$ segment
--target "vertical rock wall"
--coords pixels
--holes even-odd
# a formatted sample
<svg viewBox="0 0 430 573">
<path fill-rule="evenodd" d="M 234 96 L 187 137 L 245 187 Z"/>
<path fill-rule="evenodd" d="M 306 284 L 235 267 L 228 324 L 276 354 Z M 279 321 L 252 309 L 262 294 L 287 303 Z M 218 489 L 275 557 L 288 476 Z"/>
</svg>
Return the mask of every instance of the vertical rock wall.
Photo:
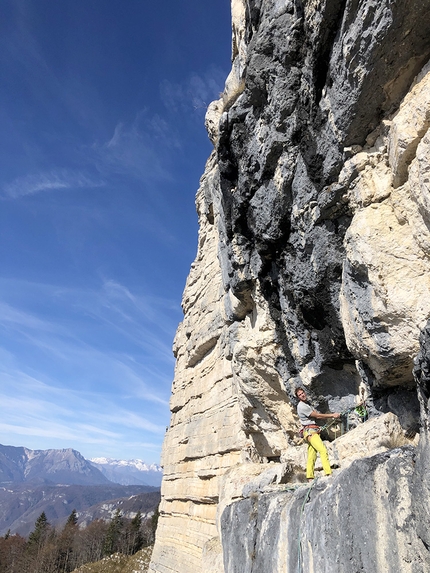
<svg viewBox="0 0 430 573">
<path fill-rule="evenodd" d="M 394 411 L 409 436 L 421 420 L 412 371 L 430 312 L 430 67 L 430 3 L 426 0 L 232 0 L 233 62 L 222 99 L 209 105 L 206 128 L 214 144 L 196 199 L 200 227 L 197 257 L 191 269 L 183 297 L 184 319 L 178 329 L 174 347 L 177 362 L 171 402 L 172 415 L 163 450 L 164 474 L 160 522 L 150 571 L 161 573 L 233 572 L 296 571 L 292 532 L 297 527 L 298 505 L 306 493 L 279 502 L 288 527 L 270 509 L 271 499 L 238 495 L 225 496 L 236 468 L 234 487 L 243 492 L 246 481 L 269 467 L 267 463 L 291 459 L 297 449 L 293 396 L 296 385 L 304 385 L 318 407 L 339 410 L 351 405 L 360 381 L 366 383 L 372 417 Z M 305 534 L 319 544 L 311 528 L 327 529 L 326 522 L 352 499 L 363 499 L 356 519 L 370 519 L 380 538 L 359 557 L 354 545 L 365 541 L 355 536 L 337 562 L 324 558 L 319 547 L 308 547 L 303 558 L 318 571 L 350 571 L 345 564 L 353 560 L 355 570 L 394 571 L 400 562 L 407 571 L 426 571 L 406 567 L 409 557 L 399 545 L 410 543 L 412 559 L 425 564 L 428 542 L 422 506 L 412 511 L 416 498 L 429 499 L 429 484 L 421 479 L 428 467 L 428 366 L 422 349 L 420 387 L 422 435 L 418 453 L 407 448 L 392 456 L 355 462 L 358 474 L 370 470 L 368 489 L 345 470 L 338 478 L 343 494 L 321 491 L 306 511 Z M 274 550 L 257 565 L 255 550 L 260 546 L 244 521 L 248 509 L 261 519 Z M 383 483 L 394 494 L 386 514 L 377 499 Z M 398 531 L 398 557 L 384 558 L 387 542 Z M 318 524 L 325 497 L 332 499 L 334 509 Z M 402 497 L 402 518 L 394 518 L 393 508 Z M 346 532 L 348 519 L 343 513 L 335 523 Z M 389 524 L 383 536 L 378 525 L 380 519 Z M 280 564 L 281 550 L 291 556 Z M 240 503 L 249 506 L 243 515 Z"/>
</svg>

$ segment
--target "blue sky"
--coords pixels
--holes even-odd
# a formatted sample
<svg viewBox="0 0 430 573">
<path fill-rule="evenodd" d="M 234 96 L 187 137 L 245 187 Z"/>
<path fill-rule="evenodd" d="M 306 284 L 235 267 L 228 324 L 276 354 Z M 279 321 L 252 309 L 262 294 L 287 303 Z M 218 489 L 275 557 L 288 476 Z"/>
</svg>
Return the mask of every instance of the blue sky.
<svg viewBox="0 0 430 573">
<path fill-rule="evenodd" d="M 182 317 L 180 303 L 185 281 L 197 247 L 197 219 L 193 200 L 211 145 L 204 128 L 205 107 L 220 94 L 230 67 L 230 0 L 163 0 L 156 2 L 140 0 L 3 0 L 0 27 L 0 406 L 0 443 L 37 449 L 74 447 L 86 457 L 102 456 L 158 462 L 165 429 L 169 421 L 169 400 L 174 364 L 171 348 L 176 328 Z"/>
</svg>

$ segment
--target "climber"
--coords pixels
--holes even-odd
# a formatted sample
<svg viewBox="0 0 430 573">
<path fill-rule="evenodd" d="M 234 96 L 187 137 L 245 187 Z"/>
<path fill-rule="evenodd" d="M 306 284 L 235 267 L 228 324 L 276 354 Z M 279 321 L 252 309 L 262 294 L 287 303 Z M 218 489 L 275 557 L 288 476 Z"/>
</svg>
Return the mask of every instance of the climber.
<svg viewBox="0 0 430 573">
<path fill-rule="evenodd" d="M 325 475 L 331 475 L 331 468 L 327 450 L 319 435 L 320 427 L 313 423 L 311 418 L 316 419 L 340 418 L 341 413 L 335 413 L 323 414 L 314 409 L 307 401 L 307 395 L 303 388 L 299 387 L 295 390 L 295 394 L 299 401 L 297 408 L 297 413 L 303 428 L 303 437 L 308 443 L 308 452 L 306 474 L 308 481 L 314 480 L 314 468 L 318 452 L 319 453 Z"/>
</svg>

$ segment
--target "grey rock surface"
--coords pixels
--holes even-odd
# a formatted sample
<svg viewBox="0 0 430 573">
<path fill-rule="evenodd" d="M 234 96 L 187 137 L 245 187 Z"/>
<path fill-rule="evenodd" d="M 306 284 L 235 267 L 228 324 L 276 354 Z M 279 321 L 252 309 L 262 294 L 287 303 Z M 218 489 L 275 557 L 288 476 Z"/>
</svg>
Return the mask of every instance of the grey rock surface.
<svg viewBox="0 0 430 573">
<path fill-rule="evenodd" d="M 413 486 L 416 476 L 414 448 L 406 447 L 355 462 L 347 469 L 331 478 L 321 478 L 312 484 L 281 492 L 258 495 L 232 504 L 225 509 L 221 518 L 221 535 L 224 553 L 224 569 L 230 573 L 301 573 L 311 571 L 322 573 L 357 573 L 362 571 L 392 573 L 403 572 L 426 573 L 430 566 L 430 555 L 425 540 L 420 536 L 419 523 L 410 509 L 413 501 Z"/>
<path fill-rule="evenodd" d="M 335 384 L 336 371 L 354 360 L 347 347 L 339 313 L 339 296 L 344 258 L 343 238 L 354 213 L 343 197 L 347 186 L 338 179 L 344 163 L 347 145 L 362 144 L 389 111 L 395 110 L 416 75 L 430 56 L 430 28 L 427 2 L 384 1 L 342 2 L 338 0 L 305 3 L 292 1 L 283 3 L 269 0 L 250 2 L 246 33 L 248 45 L 245 88 L 240 98 L 221 118 L 216 149 L 220 175 L 220 190 L 212 188 L 212 201 L 220 205 L 219 231 L 222 241 L 220 253 L 226 287 L 240 299 L 250 295 L 258 282 L 269 304 L 284 351 L 283 377 L 292 380 L 309 364 L 319 372 L 314 383 L 324 386 L 325 394 L 339 395 L 340 388 Z M 360 278 L 352 268 L 351 294 L 364 316 L 368 311 L 373 289 L 362 267 Z M 295 339 L 302 349 L 300 362 L 290 354 Z M 373 324 L 374 337 L 386 335 Z M 354 285 L 364 283 L 368 288 L 354 291 Z"/>
<path fill-rule="evenodd" d="M 420 441 L 418 449 L 415 477 L 413 488 L 413 509 L 417 522 L 417 533 L 421 538 L 430 553 L 430 529 L 429 525 L 430 519 L 430 320 L 426 326 L 420 337 L 421 349 L 415 362 L 414 374 L 417 381 L 418 391 L 421 407 L 421 422 L 422 428 Z"/>
</svg>

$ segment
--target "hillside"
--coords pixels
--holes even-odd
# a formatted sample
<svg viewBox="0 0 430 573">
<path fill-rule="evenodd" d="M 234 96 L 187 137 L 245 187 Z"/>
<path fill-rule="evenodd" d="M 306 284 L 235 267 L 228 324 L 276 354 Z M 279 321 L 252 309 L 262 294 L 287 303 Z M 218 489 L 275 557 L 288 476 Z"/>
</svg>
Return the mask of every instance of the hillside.
<svg viewBox="0 0 430 573">
<path fill-rule="evenodd" d="M 152 551 L 152 546 L 141 550 L 132 556 L 127 556 L 119 554 L 115 554 L 105 558 L 101 561 L 84 565 L 75 570 L 73 573 L 147 573 Z"/>
<path fill-rule="evenodd" d="M 159 490 L 148 486 L 124 486 L 113 484 L 109 485 L 89 486 L 74 485 L 64 486 L 45 485 L 41 486 L 21 485 L 5 487 L 0 487 L 0 535 L 5 535 L 9 529 L 11 534 L 18 533 L 26 537 L 33 528 L 37 518 L 44 512 L 52 526 L 63 526 L 73 509 L 77 511 L 79 521 L 87 524 L 94 519 L 99 518 L 110 519 L 117 508 L 122 509 L 126 517 L 140 509 L 143 514 L 154 511 L 159 502 Z"/>
</svg>

